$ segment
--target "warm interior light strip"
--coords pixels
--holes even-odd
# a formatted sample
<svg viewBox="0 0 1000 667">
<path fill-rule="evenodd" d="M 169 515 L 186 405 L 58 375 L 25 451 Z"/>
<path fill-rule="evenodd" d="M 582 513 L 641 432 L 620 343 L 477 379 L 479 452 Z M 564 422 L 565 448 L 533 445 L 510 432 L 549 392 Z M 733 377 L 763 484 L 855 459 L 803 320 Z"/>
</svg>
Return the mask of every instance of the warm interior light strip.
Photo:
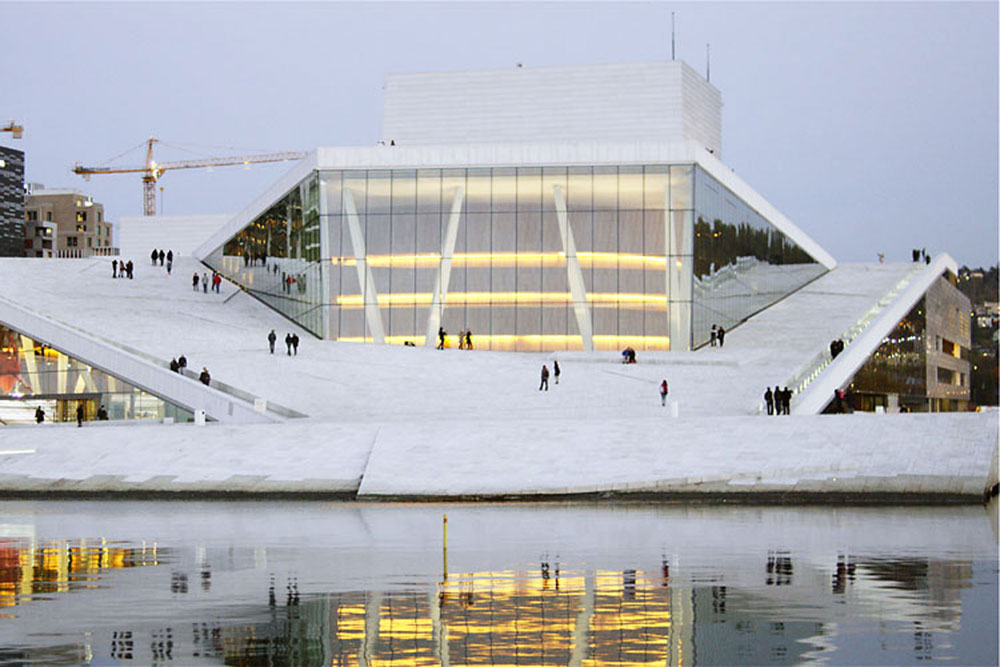
<svg viewBox="0 0 1000 667">
<path fill-rule="evenodd" d="M 446 305 L 515 305 L 560 304 L 570 303 L 572 299 L 570 292 L 450 292 L 446 298 Z M 659 294 L 612 293 L 588 293 L 587 298 L 590 303 L 597 305 L 634 305 L 667 307 L 667 296 Z M 378 297 L 378 306 L 430 306 L 433 294 L 428 293 L 379 293 Z M 359 308 L 364 306 L 362 294 L 337 296 L 336 304 L 344 308 Z"/>
<path fill-rule="evenodd" d="M 472 268 L 509 267 L 538 265 L 543 268 L 557 268 L 565 266 L 566 258 L 563 252 L 543 252 L 535 253 L 501 252 L 499 253 L 455 253 L 452 258 L 453 267 L 463 266 Z M 599 252 L 577 252 L 577 258 L 582 268 L 614 269 L 618 268 L 656 270 L 665 269 L 667 264 L 667 257 L 629 253 Z M 370 266 L 382 268 L 400 268 L 437 269 L 442 256 L 438 253 L 420 254 L 370 255 L 366 258 Z M 356 266 L 356 258 L 344 256 L 332 258 L 333 263 L 345 266 Z"/>
<path fill-rule="evenodd" d="M 582 341 L 580 335 L 538 334 L 478 334 L 473 332 L 474 349 L 500 351 L 536 348 L 541 349 L 559 349 L 582 350 Z M 593 335 L 596 350 L 620 350 L 630 346 L 637 349 L 664 351 L 669 350 L 670 342 L 668 336 L 616 335 Z M 385 339 L 387 344 L 402 345 L 408 341 L 422 347 L 425 342 L 425 336 L 387 335 Z M 363 337 L 336 337 L 337 342 L 370 343 L 374 340 L 369 336 Z M 449 347 L 457 347 L 457 336 L 449 335 Z"/>
</svg>

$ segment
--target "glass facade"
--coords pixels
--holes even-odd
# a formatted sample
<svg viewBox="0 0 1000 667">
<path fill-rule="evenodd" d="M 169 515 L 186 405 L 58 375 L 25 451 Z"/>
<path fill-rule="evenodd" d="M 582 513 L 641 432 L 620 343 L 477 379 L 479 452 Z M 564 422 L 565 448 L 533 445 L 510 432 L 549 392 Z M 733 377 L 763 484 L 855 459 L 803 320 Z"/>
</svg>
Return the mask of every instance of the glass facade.
<svg viewBox="0 0 1000 667">
<path fill-rule="evenodd" d="M 193 421 L 192 413 L 142 390 L 116 377 L 86 364 L 14 330 L 0 324 L 0 423 L 27 423 L 35 421 L 35 411 L 38 406 L 45 410 L 45 421 L 75 421 L 77 405 L 84 407 L 84 420 L 91 421 L 100 418 L 99 411 L 103 405 L 108 420 L 131 420 L 172 418 L 176 421 Z"/>
<path fill-rule="evenodd" d="M 281 312 L 318 336 L 324 336 L 323 305 L 326 301 L 323 286 L 325 272 L 321 257 L 318 177 L 314 174 L 294 188 L 207 259 L 209 265 L 237 283 L 270 306 Z"/>
<path fill-rule="evenodd" d="M 826 269 L 767 220 L 701 168 L 696 166 L 695 191 L 694 256 L 692 345 L 697 346 L 709 341 L 712 323 L 728 329 L 798 289 L 823 274 Z"/>
<path fill-rule="evenodd" d="M 851 410 L 873 411 L 880 406 L 887 411 L 932 412 L 962 411 L 967 409 L 970 397 L 969 376 L 971 365 L 968 358 L 970 304 L 967 298 L 945 277 L 939 277 L 881 344 L 854 376 L 847 392 L 848 406 Z M 833 401 L 825 411 L 834 412 L 839 409 Z"/>
<path fill-rule="evenodd" d="M 707 341 L 711 323 L 731 326 L 821 274 L 825 269 L 694 164 L 660 165 L 363 170 L 322 170 L 314 173 L 205 260 L 209 264 L 318 336 L 344 341 L 436 345 L 442 328 L 449 346 L 458 346 L 458 333 L 469 331 L 476 349 L 525 351 L 634 348 L 638 350 L 684 349 Z M 699 237 L 703 219 L 718 237 Z"/>
<path fill-rule="evenodd" d="M 925 302 L 923 299 L 906 315 L 856 373 L 847 393 L 850 409 L 873 412 L 877 407 L 889 408 L 888 395 L 898 395 L 898 407 L 913 412 L 924 412 L 928 410 L 926 375 L 927 371 Z M 835 404 L 831 404 L 826 411 L 831 413 L 837 409 Z"/>
</svg>

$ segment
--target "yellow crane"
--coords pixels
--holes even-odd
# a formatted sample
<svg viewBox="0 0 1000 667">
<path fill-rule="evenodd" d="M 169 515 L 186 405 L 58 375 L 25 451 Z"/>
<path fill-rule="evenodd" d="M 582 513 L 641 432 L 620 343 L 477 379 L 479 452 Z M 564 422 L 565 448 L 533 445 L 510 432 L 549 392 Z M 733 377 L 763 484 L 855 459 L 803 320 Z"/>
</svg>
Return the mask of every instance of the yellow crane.
<svg viewBox="0 0 1000 667">
<path fill-rule="evenodd" d="M 9 120 L 7 125 L 1 128 L 0 127 L 0 131 L 12 132 L 14 139 L 18 139 L 22 138 L 23 134 L 23 126 L 16 124 L 13 120 Z"/>
<path fill-rule="evenodd" d="M 296 160 L 305 157 L 307 153 L 294 151 L 280 152 L 276 153 L 221 157 L 208 157 L 200 159 L 164 162 L 158 163 L 153 158 L 153 146 L 160 141 L 155 138 L 150 138 L 145 142 L 147 145 L 145 165 L 125 167 L 89 167 L 76 163 L 73 168 L 73 172 L 82 176 L 86 181 L 93 175 L 132 173 L 142 173 L 143 191 L 144 215 L 151 216 L 156 215 L 156 203 L 155 184 L 165 171 L 171 170 L 240 165 Z"/>
</svg>

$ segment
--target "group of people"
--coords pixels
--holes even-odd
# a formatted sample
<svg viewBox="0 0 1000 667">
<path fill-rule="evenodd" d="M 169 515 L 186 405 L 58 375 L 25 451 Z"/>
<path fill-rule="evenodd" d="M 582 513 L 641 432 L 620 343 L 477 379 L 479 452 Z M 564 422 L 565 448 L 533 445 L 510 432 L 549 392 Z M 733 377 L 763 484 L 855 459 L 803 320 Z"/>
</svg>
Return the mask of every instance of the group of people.
<svg viewBox="0 0 1000 667">
<path fill-rule="evenodd" d="M 920 249 L 912 249 L 912 258 L 913 262 L 918 262 L 923 261 L 927 264 L 930 264 L 931 258 L 926 252 L 925 247 Z"/>
<path fill-rule="evenodd" d="M 78 403 L 75 413 L 78 427 L 81 427 L 85 417 L 85 411 L 82 403 Z M 34 415 L 37 424 L 42 424 L 45 420 L 46 414 L 43 408 L 39 404 L 36 408 Z M 100 421 L 107 421 L 109 418 L 108 412 L 102 403 L 97 411 L 96 417 Z"/>
<path fill-rule="evenodd" d="M 258 253 L 251 256 L 250 252 L 245 250 L 243 254 L 244 266 L 256 266 L 259 262 L 261 266 L 265 266 L 266 268 L 267 257 L 265 253 Z"/>
<path fill-rule="evenodd" d="M 710 346 L 714 347 L 718 344 L 719 348 L 723 347 L 726 332 L 723 326 L 715 324 L 713 324 L 710 333 Z"/>
<path fill-rule="evenodd" d="M 845 345 L 844 341 L 840 339 L 835 339 L 830 343 L 829 347 L 831 355 L 831 360 L 836 358 L 844 349 Z"/>
<path fill-rule="evenodd" d="M 221 276 L 218 272 L 213 270 L 210 278 L 207 273 L 203 273 L 199 276 L 197 271 L 193 272 L 192 283 L 193 291 L 197 291 L 200 283 L 203 293 L 207 293 L 210 284 L 213 292 L 220 293 L 220 289 L 222 280 Z"/>
<path fill-rule="evenodd" d="M 458 335 L 459 349 L 473 350 L 473 345 L 471 329 L 460 331 Z M 443 327 L 439 327 L 438 336 L 438 341 L 437 349 L 445 349 L 448 345 L 448 335 L 446 331 Z"/>
<path fill-rule="evenodd" d="M 541 382 L 539 387 L 539 391 L 544 390 L 548 392 L 550 372 L 547 365 L 543 364 L 541 371 Z M 553 364 L 553 368 L 552 375 L 554 376 L 555 384 L 559 384 L 559 380 L 561 371 L 558 361 L 554 359 Z"/>
<path fill-rule="evenodd" d="M 162 249 L 154 249 L 151 252 L 150 256 L 153 266 L 156 266 L 158 261 L 160 266 L 164 266 L 164 262 L 166 261 L 166 267 L 168 275 L 170 275 L 172 271 L 173 258 L 174 256 L 172 250 L 165 251 Z"/>
<path fill-rule="evenodd" d="M 172 359 L 169 365 L 171 371 L 182 374 L 187 367 L 188 363 L 185 355 L 181 354 L 180 356 Z M 202 371 L 199 376 L 199 380 L 206 386 L 210 386 L 211 377 L 207 367 L 203 367 Z"/>
<path fill-rule="evenodd" d="M 171 371 L 178 373 L 183 373 L 183 369 L 187 368 L 187 360 L 184 354 L 181 354 L 179 358 L 177 357 L 173 358 L 170 363 L 169 367 Z"/>
<path fill-rule="evenodd" d="M 113 259 L 112 262 L 113 274 L 113 278 L 122 278 L 126 277 L 129 279 L 133 279 L 133 262 L 130 260 L 123 260 Z"/>
<path fill-rule="evenodd" d="M 285 337 L 285 342 L 288 356 L 297 356 L 297 351 L 300 339 L 296 333 L 287 333 Z M 276 331 L 272 329 L 269 333 L 267 337 L 270 353 L 274 355 L 274 350 L 277 337 Z"/>
<path fill-rule="evenodd" d="M 787 386 L 783 389 L 776 385 L 773 390 L 768 386 L 765 392 L 764 398 L 766 409 L 768 415 L 790 415 L 790 402 L 793 392 Z"/>
</svg>

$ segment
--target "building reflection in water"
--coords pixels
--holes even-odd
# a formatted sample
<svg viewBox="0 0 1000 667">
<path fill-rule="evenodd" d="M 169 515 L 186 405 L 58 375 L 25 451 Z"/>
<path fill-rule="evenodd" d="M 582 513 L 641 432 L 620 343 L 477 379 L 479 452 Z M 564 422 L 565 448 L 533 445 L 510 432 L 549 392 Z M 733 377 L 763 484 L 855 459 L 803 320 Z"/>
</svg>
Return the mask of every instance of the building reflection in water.
<svg viewBox="0 0 1000 667">
<path fill-rule="evenodd" d="M 796 664 L 822 656 L 843 617 L 843 605 L 854 606 L 856 616 L 875 606 L 912 630 L 911 659 L 938 659 L 934 635 L 957 630 L 962 610 L 959 592 L 972 581 L 972 564 L 964 561 L 862 558 L 839 554 L 827 569 L 795 561 L 788 551 L 774 550 L 757 562 L 757 583 L 735 582 L 742 575 L 719 573 L 696 575 L 664 557 L 658 569 L 574 570 L 544 555 L 536 567 L 453 574 L 434 584 L 414 583 L 382 590 L 313 591 L 292 571 L 270 572 L 252 565 L 250 554 L 236 555 L 214 572 L 204 549 L 180 557 L 153 544 L 132 545 L 110 544 L 101 539 L 39 544 L 0 539 L 0 605 L 8 609 L 0 618 L 17 619 L 17 605 L 50 605 L 54 595 L 110 587 L 168 587 L 173 600 L 198 599 L 212 604 L 195 606 L 187 617 L 129 618 L 128 609 L 101 638 L 96 633 L 87 644 L 16 648 L 0 646 L 0 658 L 51 663 L 107 658 L 139 664 L 180 664 L 210 660 L 236 665 L 267 664 L 400 665 L 488 664 L 493 665 Z M 238 574 L 240 594 L 259 585 L 260 601 L 224 616 L 234 583 L 225 577 Z M 113 570 L 147 567 L 146 574 L 107 580 Z"/>
</svg>

